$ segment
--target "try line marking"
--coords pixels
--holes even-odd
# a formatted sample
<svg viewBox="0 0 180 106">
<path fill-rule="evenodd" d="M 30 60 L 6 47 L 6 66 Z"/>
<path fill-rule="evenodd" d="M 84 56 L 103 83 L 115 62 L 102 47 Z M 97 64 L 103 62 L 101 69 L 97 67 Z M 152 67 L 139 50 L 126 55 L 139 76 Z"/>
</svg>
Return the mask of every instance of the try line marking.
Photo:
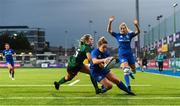
<svg viewBox="0 0 180 106">
<path fill-rule="evenodd" d="M 76 80 L 73 82 L 67 85 L 72 86 L 76 84 L 76 83 L 80 82 L 79 78 L 78 80 Z"/>
<path fill-rule="evenodd" d="M 51 87 L 55 85 L 39 85 L 41 84 L 37 85 L 35 84 L 29 85 L 25 85 L 21 84 L 23 85 L 0 85 L 0 87 Z M 71 83 L 67 85 L 60 85 L 62 86 L 66 86 L 64 87 L 69 86 L 74 86 L 77 87 L 75 86 L 80 87 L 87 87 L 94 86 L 92 84 L 88 84 L 76 85 L 72 85 L 72 83 Z M 132 85 L 130 86 L 141 87 L 150 87 L 153 85 L 143 85 L 139 84 L 141 85 Z M 76 82 L 77 84 L 77 81 Z"/>
<path fill-rule="evenodd" d="M 37 99 L 41 100 L 42 98 L 42 100 L 47 99 L 56 99 L 58 100 L 69 99 L 73 100 L 78 99 L 89 99 L 87 100 L 96 99 L 102 99 L 100 100 L 105 99 L 120 100 L 168 100 L 172 99 L 170 100 L 178 99 L 179 101 L 180 97 L 101 97 L 103 96 L 95 97 L 80 96 L 78 97 L 79 96 L 75 97 L 71 96 L 72 97 L 0 97 L 0 100 L 18 100 L 33 99 Z"/>
</svg>

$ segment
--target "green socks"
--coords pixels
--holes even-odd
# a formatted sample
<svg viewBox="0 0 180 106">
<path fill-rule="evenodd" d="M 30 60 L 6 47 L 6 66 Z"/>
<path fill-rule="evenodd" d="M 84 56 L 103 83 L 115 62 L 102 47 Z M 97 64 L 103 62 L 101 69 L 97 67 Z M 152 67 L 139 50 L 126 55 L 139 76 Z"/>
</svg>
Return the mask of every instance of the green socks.
<svg viewBox="0 0 180 106">
<path fill-rule="evenodd" d="M 62 84 L 68 81 L 67 79 L 66 81 L 64 76 L 61 80 L 60 79 L 58 83 L 61 84 Z"/>
</svg>

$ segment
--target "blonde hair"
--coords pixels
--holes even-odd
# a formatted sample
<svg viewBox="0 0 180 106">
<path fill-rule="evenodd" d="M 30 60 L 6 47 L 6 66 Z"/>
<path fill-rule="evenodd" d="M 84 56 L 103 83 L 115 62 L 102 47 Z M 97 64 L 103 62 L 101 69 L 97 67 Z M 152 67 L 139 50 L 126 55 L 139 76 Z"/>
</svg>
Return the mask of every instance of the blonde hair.
<svg viewBox="0 0 180 106">
<path fill-rule="evenodd" d="M 121 29 L 122 26 L 125 26 L 129 34 L 130 31 L 131 32 L 132 32 L 128 27 L 126 23 L 124 22 L 122 22 L 119 27 L 119 29 Z M 121 30 L 120 31 L 120 33 L 122 33 Z"/>
<path fill-rule="evenodd" d="M 91 38 L 93 37 L 89 34 L 87 34 L 83 35 L 80 39 L 80 45 L 82 45 L 86 43 L 90 38 Z"/>
<path fill-rule="evenodd" d="M 108 43 L 105 37 L 104 36 L 100 38 L 99 38 L 97 46 L 99 47 L 103 44 L 108 44 Z"/>
</svg>

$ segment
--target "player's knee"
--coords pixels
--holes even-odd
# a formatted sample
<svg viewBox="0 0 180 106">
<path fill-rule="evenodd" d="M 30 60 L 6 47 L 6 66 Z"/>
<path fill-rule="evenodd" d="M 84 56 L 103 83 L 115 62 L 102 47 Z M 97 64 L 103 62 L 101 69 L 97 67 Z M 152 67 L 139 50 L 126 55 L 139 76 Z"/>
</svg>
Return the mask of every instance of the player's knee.
<svg viewBox="0 0 180 106">
<path fill-rule="evenodd" d="M 105 88 L 109 90 L 110 89 L 112 89 L 113 85 L 111 83 L 107 83 L 103 85 Z"/>
<path fill-rule="evenodd" d="M 121 82 L 117 79 L 114 79 L 113 82 L 115 84 L 119 84 Z"/>
<path fill-rule="evenodd" d="M 108 84 L 107 87 L 108 89 L 112 89 L 113 85 L 112 84 Z"/>
<path fill-rule="evenodd" d="M 13 67 L 11 66 L 8 67 L 10 68 L 8 69 L 13 70 Z"/>
<path fill-rule="evenodd" d="M 130 68 L 128 67 L 126 67 L 123 69 L 124 73 L 125 74 L 129 74 L 130 70 Z"/>
<path fill-rule="evenodd" d="M 129 67 L 128 63 L 126 62 L 123 63 L 119 66 L 122 67 L 124 70 L 125 67 Z"/>
<path fill-rule="evenodd" d="M 70 81 L 75 77 L 71 76 L 67 75 L 69 76 L 65 76 L 65 79 L 66 81 Z"/>
<path fill-rule="evenodd" d="M 14 66 L 11 66 L 11 68 L 14 72 Z"/>
<path fill-rule="evenodd" d="M 136 69 L 134 68 L 130 70 L 135 74 L 136 73 Z"/>
</svg>

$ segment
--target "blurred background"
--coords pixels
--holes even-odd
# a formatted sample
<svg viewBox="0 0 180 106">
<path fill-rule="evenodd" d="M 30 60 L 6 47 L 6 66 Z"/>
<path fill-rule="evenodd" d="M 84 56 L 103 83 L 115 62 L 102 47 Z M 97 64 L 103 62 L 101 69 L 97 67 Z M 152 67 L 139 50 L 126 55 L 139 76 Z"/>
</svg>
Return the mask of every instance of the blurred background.
<svg viewBox="0 0 180 106">
<path fill-rule="evenodd" d="M 17 55 L 15 58 L 16 67 L 65 67 L 67 62 L 67 57 L 74 54 L 75 51 L 79 44 L 79 40 L 81 36 L 88 33 L 93 35 L 95 45 L 99 37 L 104 36 L 108 39 L 110 52 L 113 56 L 117 56 L 117 51 L 118 45 L 115 39 L 106 32 L 107 23 L 110 16 L 117 16 L 113 26 L 114 31 L 119 32 L 118 27 L 121 22 L 126 22 L 130 29 L 134 31 L 133 20 L 137 18 L 139 21 L 141 32 L 140 37 L 133 39 L 132 46 L 135 58 L 148 58 L 148 67 L 152 68 L 156 67 L 155 58 L 160 50 L 167 56 L 163 66 L 168 69 L 175 68 L 180 69 L 180 1 L 178 0 L 0 0 L 0 50 L 4 50 L 4 43 L 10 43 L 11 47 L 16 51 Z M 4 67 L 6 66 L 4 58 L 0 58 L 0 67 Z"/>
</svg>

